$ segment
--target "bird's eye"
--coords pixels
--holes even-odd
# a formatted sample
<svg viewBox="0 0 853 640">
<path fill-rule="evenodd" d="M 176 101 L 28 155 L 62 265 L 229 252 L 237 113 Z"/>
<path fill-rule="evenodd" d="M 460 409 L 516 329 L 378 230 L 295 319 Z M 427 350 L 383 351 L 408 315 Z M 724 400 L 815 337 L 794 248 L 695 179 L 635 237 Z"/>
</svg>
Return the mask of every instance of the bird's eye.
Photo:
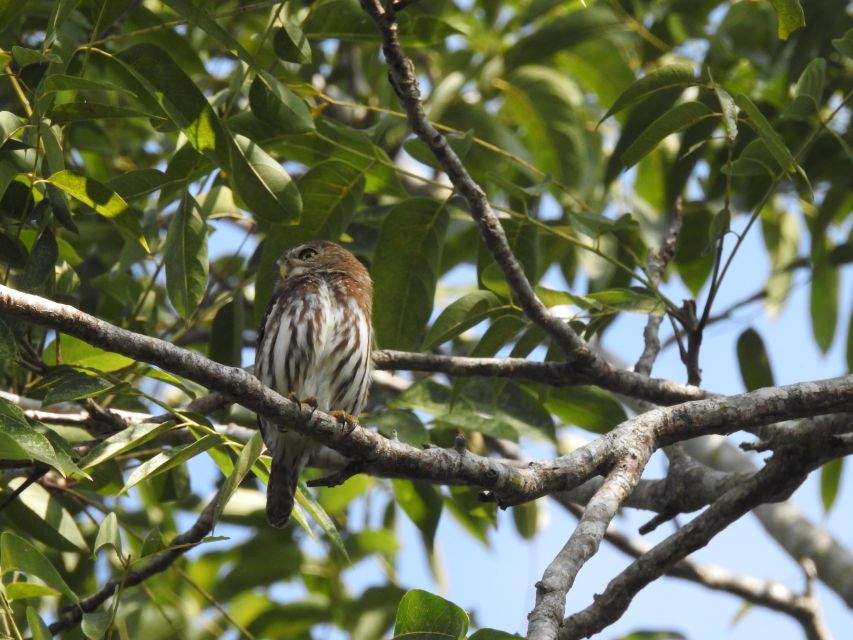
<svg viewBox="0 0 853 640">
<path fill-rule="evenodd" d="M 314 257 L 318 253 L 315 249 L 311 248 L 304 248 L 298 255 L 298 259 L 304 261 Z"/>
</svg>

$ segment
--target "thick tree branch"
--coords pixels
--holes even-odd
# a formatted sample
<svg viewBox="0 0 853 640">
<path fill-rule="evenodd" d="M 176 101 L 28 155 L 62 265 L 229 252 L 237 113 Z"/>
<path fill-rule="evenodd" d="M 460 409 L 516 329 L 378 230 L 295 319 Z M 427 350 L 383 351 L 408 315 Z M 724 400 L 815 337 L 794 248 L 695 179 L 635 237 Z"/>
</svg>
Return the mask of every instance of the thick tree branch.
<svg viewBox="0 0 853 640">
<path fill-rule="evenodd" d="M 717 534 L 731 523 L 763 502 L 784 499 L 801 484 L 809 472 L 826 462 L 828 457 L 848 455 L 853 451 L 853 445 L 844 443 L 822 423 L 814 423 L 796 433 L 786 449 L 787 455 L 774 455 L 765 467 L 749 479 L 733 489 L 686 525 L 647 552 L 611 581 L 603 593 L 597 597 L 592 605 L 566 619 L 559 635 L 561 640 L 585 638 L 600 631 L 620 618 L 636 594 L 649 583 L 662 575 L 686 556 L 704 546 Z M 824 445 L 829 443 L 834 452 L 828 454 Z"/>
<path fill-rule="evenodd" d="M 386 350 L 373 352 L 373 361 L 377 368 L 441 373 L 454 376 L 472 376 L 505 377 L 557 386 L 568 386 L 582 384 L 592 384 L 628 396 L 644 399 L 657 404 L 668 405 L 709 397 L 708 393 L 696 387 L 662 379 L 649 378 L 644 375 L 611 367 L 604 369 L 580 369 L 574 364 L 559 362 L 539 362 L 516 358 L 481 358 L 428 354 Z"/>
<path fill-rule="evenodd" d="M 853 376 L 844 377 L 759 390 L 737 396 L 700 400 L 672 407 L 656 409 L 627 421 L 615 430 L 562 458 L 538 463 L 525 470 L 471 453 L 439 448 L 418 449 L 362 428 L 351 432 L 330 415 L 280 396 L 243 370 L 222 365 L 158 339 L 126 331 L 67 306 L 0 285 L 0 313 L 51 327 L 97 346 L 155 365 L 219 392 L 262 416 L 287 424 L 289 428 L 306 435 L 347 456 L 364 462 L 367 470 L 448 484 L 464 484 L 488 489 L 502 507 L 523 502 L 560 490 L 571 489 L 605 472 L 650 441 L 655 448 L 701 435 L 730 433 L 745 427 L 804 416 L 853 410 Z"/>
</svg>

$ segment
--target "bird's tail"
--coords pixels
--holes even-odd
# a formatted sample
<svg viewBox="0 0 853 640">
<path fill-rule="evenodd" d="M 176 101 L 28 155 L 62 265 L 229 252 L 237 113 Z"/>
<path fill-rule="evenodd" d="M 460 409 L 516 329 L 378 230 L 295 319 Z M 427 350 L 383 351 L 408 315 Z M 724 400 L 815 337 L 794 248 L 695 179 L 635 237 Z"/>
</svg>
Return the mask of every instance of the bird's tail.
<svg viewBox="0 0 853 640">
<path fill-rule="evenodd" d="M 269 525 L 278 528 L 283 528 L 287 523 L 294 506 L 294 497 L 300 472 L 305 463 L 303 459 L 298 460 L 293 464 L 288 464 L 284 456 L 273 456 L 267 491 L 266 515 Z"/>
</svg>

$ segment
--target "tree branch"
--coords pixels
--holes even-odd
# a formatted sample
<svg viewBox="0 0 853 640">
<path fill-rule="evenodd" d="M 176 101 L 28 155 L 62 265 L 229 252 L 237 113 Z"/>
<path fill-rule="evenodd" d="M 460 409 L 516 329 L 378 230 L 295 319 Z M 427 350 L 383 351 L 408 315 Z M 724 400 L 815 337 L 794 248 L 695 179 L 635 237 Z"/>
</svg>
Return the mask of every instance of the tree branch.
<svg viewBox="0 0 853 640">
<path fill-rule="evenodd" d="M 213 530 L 215 510 L 220 497 L 218 491 L 201 513 L 193 525 L 185 532 L 176 536 L 171 540 L 167 549 L 140 569 L 131 571 L 120 577 L 110 579 L 100 590 L 75 604 L 64 609 L 59 615 L 58 619 L 49 626 L 50 632 L 55 635 L 76 626 L 81 622 L 83 614 L 93 612 L 119 589 L 138 585 L 150 577 L 167 569 L 180 557 L 203 540 Z"/>
<path fill-rule="evenodd" d="M 648 412 L 627 421 L 606 435 L 559 459 L 539 462 L 527 469 L 517 469 L 505 463 L 471 453 L 433 447 L 424 451 L 365 429 L 349 430 L 330 415 L 282 397 L 240 368 L 228 367 L 155 338 L 132 333 L 67 306 L 0 285 L 0 313 L 45 325 L 100 347 L 155 365 L 219 392 L 255 412 L 310 437 L 352 459 L 362 460 L 369 471 L 397 474 L 443 484 L 461 484 L 486 488 L 501 507 L 521 503 L 556 491 L 570 489 L 606 471 L 645 446 L 646 439 L 655 448 L 694 437 L 714 433 L 727 434 L 746 427 L 803 416 L 853 410 L 853 376 L 789 385 L 723 398 L 708 398 Z"/>
</svg>

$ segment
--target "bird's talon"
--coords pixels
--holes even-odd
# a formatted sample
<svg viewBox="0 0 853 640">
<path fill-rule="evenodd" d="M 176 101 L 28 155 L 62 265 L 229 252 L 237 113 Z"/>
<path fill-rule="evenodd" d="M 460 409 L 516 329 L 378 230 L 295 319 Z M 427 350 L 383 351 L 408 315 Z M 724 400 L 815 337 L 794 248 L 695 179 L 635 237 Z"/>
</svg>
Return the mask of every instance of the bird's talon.
<svg viewBox="0 0 853 640">
<path fill-rule="evenodd" d="M 300 401 L 310 406 L 315 410 L 319 407 L 319 402 L 316 396 L 310 396 Z"/>
<path fill-rule="evenodd" d="M 330 413 L 338 422 L 343 427 L 347 427 L 346 435 L 350 435 L 358 424 L 357 419 L 344 411 L 335 410 Z"/>
</svg>

